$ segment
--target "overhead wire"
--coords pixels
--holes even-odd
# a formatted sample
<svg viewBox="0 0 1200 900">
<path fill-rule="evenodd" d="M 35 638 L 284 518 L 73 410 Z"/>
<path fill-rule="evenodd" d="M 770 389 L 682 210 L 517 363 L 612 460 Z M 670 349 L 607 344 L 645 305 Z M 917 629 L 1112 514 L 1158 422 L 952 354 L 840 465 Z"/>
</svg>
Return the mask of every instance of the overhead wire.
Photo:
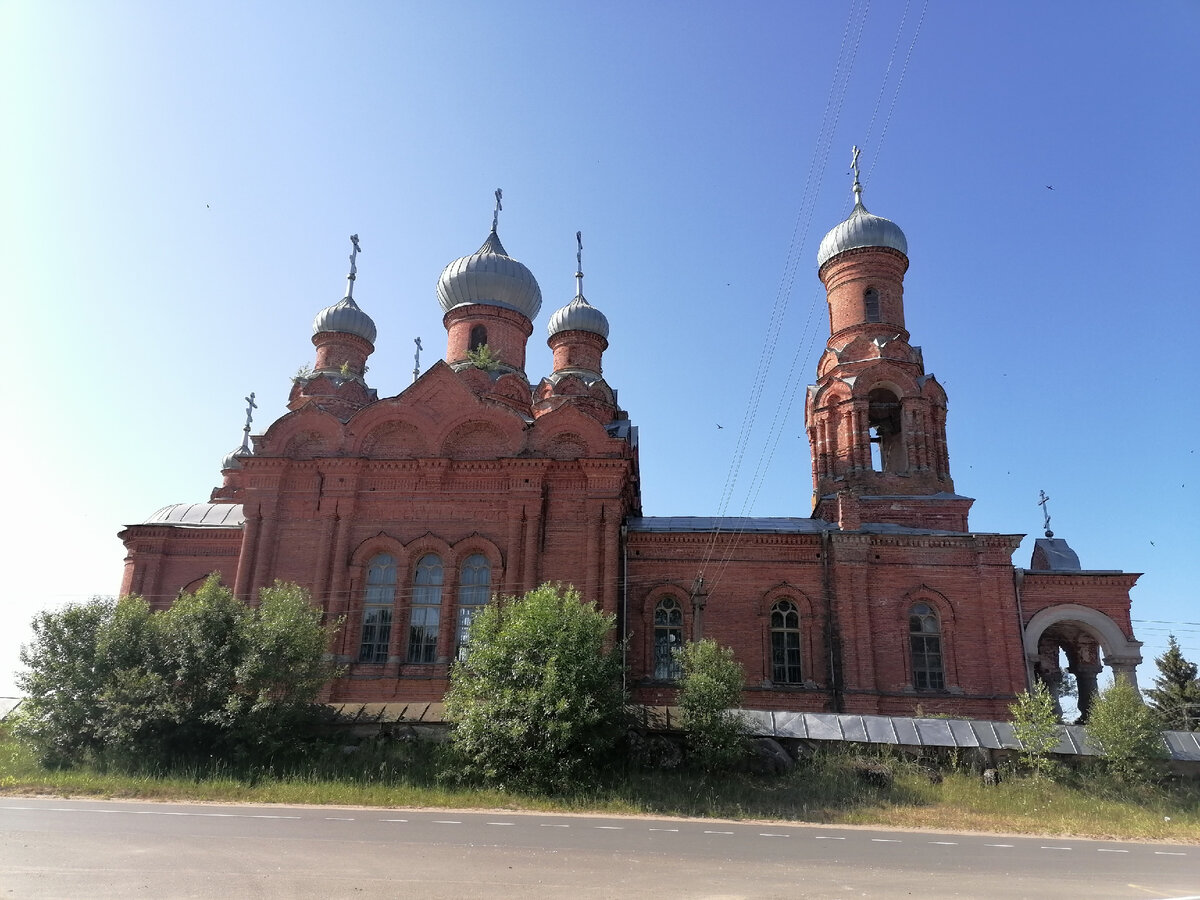
<svg viewBox="0 0 1200 900">
<path fill-rule="evenodd" d="M 860 41 L 870 0 L 865 1 L 858 28 L 850 44 L 858 4 L 851 0 L 816 142 L 809 164 L 784 263 L 783 271 L 774 299 L 741 427 L 717 511 L 717 518 L 724 517 L 733 495 L 757 416 L 763 392 L 774 361 L 778 342 L 788 307 L 802 248 L 812 217 L 813 197 L 820 182 L 832 140 L 832 134 L 838 120 Z M 700 571 L 704 572 L 712 558 L 722 529 L 719 524 L 712 532 Z"/>
</svg>

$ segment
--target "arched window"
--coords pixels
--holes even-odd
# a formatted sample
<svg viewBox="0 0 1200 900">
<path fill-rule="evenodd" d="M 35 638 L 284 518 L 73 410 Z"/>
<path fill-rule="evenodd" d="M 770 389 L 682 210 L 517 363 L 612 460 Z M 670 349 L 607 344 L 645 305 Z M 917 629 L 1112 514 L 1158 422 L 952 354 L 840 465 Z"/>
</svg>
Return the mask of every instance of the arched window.
<svg viewBox="0 0 1200 900">
<path fill-rule="evenodd" d="M 487 344 L 487 331 L 485 326 L 481 325 L 476 325 L 471 328 L 469 344 L 469 349 L 473 351 L 478 349 L 482 346 Z"/>
<path fill-rule="evenodd" d="M 943 690 L 945 685 L 939 620 L 934 609 L 926 603 L 917 603 L 911 608 L 909 617 L 910 641 L 914 687 L 919 690 Z"/>
<path fill-rule="evenodd" d="M 771 609 L 771 621 L 772 681 L 777 684 L 799 684 L 803 683 L 801 662 L 800 639 L 800 621 L 799 612 L 795 604 L 787 600 L 778 600 Z"/>
<path fill-rule="evenodd" d="M 383 663 L 387 661 L 397 578 L 395 558 L 387 554 L 378 554 L 369 560 L 364 600 L 359 661 L 366 663 Z"/>
<path fill-rule="evenodd" d="M 471 622 L 478 612 L 490 600 L 490 563 L 483 554 L 473 554 L 463 562 L 460 573 L 460 583 L 458 597 L 458 617 L 455 655 L 458 660 L 464 659 L 469 649 L 468 642 L 468 635 Z"/>
<path fill-rule="evenodd" d="M 680 665 L 675 653 L 683 646 L 683 612 L 677 598 L 668 596 L 659 601 L 654 612 L 654 679 L 664 681 L 675 681 L 681 676 Z"/>
<path fill-rule="evenodd" d="M 864 304 L 865 318 L 866 322 L 872 323 L 881 321 L 881 310 L 879 292 L 874 288 L 869 288 L 865 291 L 864 298 Z"/>
<path fill-rule="evenodd" d="M 413 582 L 413 594 L 410 615 L 409 640 L 407 659 L 408 663 L 432 663 L 436 661 L 438 635 L 442 597 L 443 575 L 443 563 L 436 554 L 426 554 L 418 561 Z"/>
</svg>

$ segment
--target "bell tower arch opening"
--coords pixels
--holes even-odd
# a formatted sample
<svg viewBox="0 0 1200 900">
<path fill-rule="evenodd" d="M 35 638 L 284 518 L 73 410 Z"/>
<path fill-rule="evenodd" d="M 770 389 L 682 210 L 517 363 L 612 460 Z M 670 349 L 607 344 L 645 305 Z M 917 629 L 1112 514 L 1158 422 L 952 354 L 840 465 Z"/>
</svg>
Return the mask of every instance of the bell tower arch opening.
<svg viewBox="0 0 1200 900">
<path fill-rule="evenodd" d="M 904 443 L 901 403 L 896 394 L 886 388 L 875 388 L 868 393 L 868 425 L 871 453 L 872 469 L 877 472 L 898 473 L 907 471 L 907 461 Z"/>
</svg>

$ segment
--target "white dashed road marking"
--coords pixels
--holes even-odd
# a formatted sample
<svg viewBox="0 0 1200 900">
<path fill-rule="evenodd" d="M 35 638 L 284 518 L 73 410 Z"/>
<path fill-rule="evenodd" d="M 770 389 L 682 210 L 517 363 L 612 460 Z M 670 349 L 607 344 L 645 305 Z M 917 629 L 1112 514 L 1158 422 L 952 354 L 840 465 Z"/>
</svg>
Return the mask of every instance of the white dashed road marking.
<svg viewBox="0 0 1200 900">
<path fill-rule="evenodd" d="M 902 841 L 897 839 L 870 839 L 874 842 L 902 843 Z"/>
<path fill-rule="evenodd" d="M 727 831 L 704 831 L 703 833 L 707 834 L 722 835 L 733 835 L 735 832 Z"/>
</svg>

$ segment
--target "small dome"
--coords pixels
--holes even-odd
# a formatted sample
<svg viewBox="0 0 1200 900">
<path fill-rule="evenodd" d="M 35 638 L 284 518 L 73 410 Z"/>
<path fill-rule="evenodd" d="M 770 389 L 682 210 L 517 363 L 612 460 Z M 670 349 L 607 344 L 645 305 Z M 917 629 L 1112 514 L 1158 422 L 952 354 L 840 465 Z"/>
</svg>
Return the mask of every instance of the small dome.
<svg viewBox="0 0 1200 900">
<path fill-rule="evenodd" d="M 473 304 L 483 304 L 512 309 L 533 320 L 540 310 L 542 301 L 540 287 L 529 269 L 507 255 L 494 229 L 478 251 L 472 255 L 455 260 L 445 267 L 437 283 L 437 296 L 443 311 L 447 312 L 458 306 Z"/>
<path fill-rule="evenodd" d="M 221 471 L 242 469 L 241 458 L 252 455 L 251 451 L 244 446 L 239 445 L 238 447 L 226 454 L 221 463 Z"/>
<path fill-rule="evenodd" d="M 869 213 L 859 197 L 849 217 L 826 234 L 820 244 L 817 257 L 818 268 L 835 256 L 847 250 L 870 247 L 891 248 L 907 256 L 907 240 L 901 228 L 892 221 Z"/>
<path fill-rule="evenodd" d="M 604 314 L 593 306 L 580 294 L 575 297 L 568 305 L 561 308 L 552 315 L 548 324 L 548 334 L 552 336 L 563 331 L 576 330 L 590 332 L 607 338 L 609 333 L 609 323 Z"/>
<path fill-rule="evenodd" d="M 376 326 L 370 316 L 363 312 L 352 298 L 347 296 L 333 305 L 324 309 L 315 316 L 312 330 L 314 335 L 321 333 L 342 333 L 355 335 L 374 345 L 377 334 Z"/>
</svg>

